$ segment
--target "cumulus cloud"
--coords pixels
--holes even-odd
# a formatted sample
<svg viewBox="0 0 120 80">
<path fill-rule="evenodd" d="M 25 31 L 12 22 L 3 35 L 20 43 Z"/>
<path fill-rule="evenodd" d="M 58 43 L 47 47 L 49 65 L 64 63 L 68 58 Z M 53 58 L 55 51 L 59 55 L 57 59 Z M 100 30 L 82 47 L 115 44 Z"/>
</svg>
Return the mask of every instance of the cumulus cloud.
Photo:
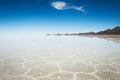
<svg viewBox="0 0 120 80">
<path fill-rule="evenodd" d="M 55 9 L 59 10 L 72 9 L 83 12 L 85 12 L 84 7 L 82 6 L 78 6 L 72 5 L 68 3 L 60 1 L 55 1 L 57 2 L 52 2 L 51 4 Z"/>
<path fill-rule="evenodd" d="M 56 1 L 58 2 L 54 2 L 50 4 L 55 8 L 59 10 L 61 10 L 65 9 L 65 8 L 67 4 L 64 2 Z"/>
</svg>

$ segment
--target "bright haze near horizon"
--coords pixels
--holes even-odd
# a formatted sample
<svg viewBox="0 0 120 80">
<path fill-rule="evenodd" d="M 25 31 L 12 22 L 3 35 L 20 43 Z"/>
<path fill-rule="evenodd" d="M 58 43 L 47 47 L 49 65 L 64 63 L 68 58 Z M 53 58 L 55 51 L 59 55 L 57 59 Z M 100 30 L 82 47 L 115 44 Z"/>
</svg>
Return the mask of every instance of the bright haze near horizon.
<svg viewBox="0 0 120 80">
<path fill-rule="evenodd" d="M 120 24 L 120 0 L 0 0 L 0 35 L 11 35 L 9 34 L 17 35 L 15 34 L 24 35 L 26 34 L 35 35 L 33 34 L 37 35 L 51 33 L 76 33 L 80 32 L 97 31 L 103 30 L 108 28 L 112 28 L 116 26 L 119 26 Z"/>
</svg>

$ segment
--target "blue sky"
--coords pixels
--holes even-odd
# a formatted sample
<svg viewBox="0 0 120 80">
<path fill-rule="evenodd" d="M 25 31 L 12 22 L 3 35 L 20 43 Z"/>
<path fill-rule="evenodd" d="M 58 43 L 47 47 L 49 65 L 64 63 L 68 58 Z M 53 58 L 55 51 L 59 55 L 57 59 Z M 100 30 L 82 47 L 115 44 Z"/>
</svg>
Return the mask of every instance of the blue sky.
<svg viewBox="0 0 120 80">
<path fill-rule="evenodd" d="M 2 32 L 1 34 L 5 32 L 31 32 L 54 33 L 60 32 L 62 33 L 71 32 L 69 33 L 76 32 L 80 32 L 93 31 L 97 31 L 102 30 L 108 28 L 112 28 L 120 25 L 120 0 L 0 0 L 0 31 Z"/>
</svg>

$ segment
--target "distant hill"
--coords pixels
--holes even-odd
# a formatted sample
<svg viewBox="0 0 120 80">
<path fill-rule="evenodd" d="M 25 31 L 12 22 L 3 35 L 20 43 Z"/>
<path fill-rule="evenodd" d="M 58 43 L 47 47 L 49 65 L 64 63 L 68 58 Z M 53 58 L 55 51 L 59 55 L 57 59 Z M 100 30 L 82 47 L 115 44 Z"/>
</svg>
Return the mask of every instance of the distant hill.
<svg viewBox="0 0 120 80">
<path fill-rule="evenodd" d="M 108 29 L 103 31 L 96 32 L 92 32 L 80 33 L 76 33 L 68 34 L 70 33 L 60 34 L 61 33 L 54 34 L 53 35 L 61 36 L 62 35 L 67 35 L 65 36 L 74 35 L 120 35 L 120 26 L 118 26 L 112 29 Z M 51 34 L 47 34 L 49 36 L 53 34 Z"/>
<path fill-rule="evenodd" d="M 78 33 L 78 35 L 120 35 L 120 26 L 118 26 L 112 29 L 108 29 L 103 31 L 95 32 L 97 33 L 93 32 L 83 33 Z"/>
</svg>

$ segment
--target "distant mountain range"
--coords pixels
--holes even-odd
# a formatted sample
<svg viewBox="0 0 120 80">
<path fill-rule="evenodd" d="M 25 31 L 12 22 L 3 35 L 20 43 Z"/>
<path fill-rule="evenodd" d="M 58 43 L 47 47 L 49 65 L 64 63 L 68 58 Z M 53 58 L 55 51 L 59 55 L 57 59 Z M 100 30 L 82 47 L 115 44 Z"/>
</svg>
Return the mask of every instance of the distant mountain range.
<svg viewBox="0 0 120 80">
<path fill-rule="evenodd" d="M 120 35 L 120 26 L 118 26 L 112 29 L 108 29 L 103 31 L 95 32 L 97 33 L 93 32 L 83 33 L 78 33 L 78 35 Z"/>
<path fill-rule="evenodd" d="M 120 26 L 118 26 L 112 29 L 109 29 L 95 33 L 95 34 L 102 35 L 120 35 Z"/>
<path fill-rule="evenodd" d="M 70 33 L 61 34 L 61 33 L 54 34 L 52 35 L 59 35 L 57 36 L 66 35 L 66 36 L 69 35 L 67 36 L 72 35 L 120 35 L 120 26 L 118 26 L 112 29 L 108 29 L 103 31 L 96 32 L 92 32 L 80 33 L 74 33 L 70 34 Z M 51 35 L 53 34 L 48 34 L 47 33 L 48 36 Z"/>
</svg>

